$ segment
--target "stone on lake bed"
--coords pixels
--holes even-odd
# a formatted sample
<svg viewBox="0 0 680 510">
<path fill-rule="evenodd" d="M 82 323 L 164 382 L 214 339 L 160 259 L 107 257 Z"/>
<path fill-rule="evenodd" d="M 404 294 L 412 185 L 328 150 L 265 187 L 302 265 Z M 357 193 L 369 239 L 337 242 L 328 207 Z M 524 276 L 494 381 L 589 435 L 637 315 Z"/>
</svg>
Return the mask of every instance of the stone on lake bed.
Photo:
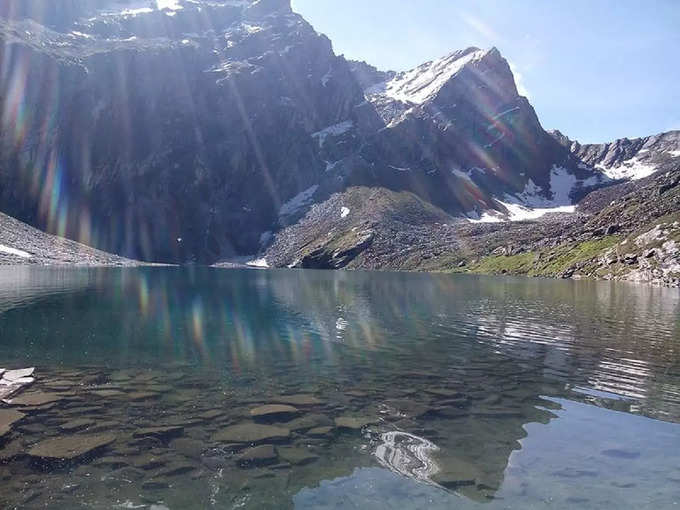
<svg viewBox="0 0 680 510">
<path fill-rule="evenodd" d="M 250 415 L 254 418 L 265 418 L 274 417 L 278 415 L 287 415 L 296 414 L 300 411 L 293 406 L 280 404 L 272 404 L 258 407 L 250 410 Z"/>
<path fill-rule="evenodd" d="M 0 439 L 4 436 L 11 430 L 11 426 L 15 423 L 21 420 L 25 417 L 25 414 L 12 409 L 0 409 Z"/>
<path fill-rule="evenodd" d="M 217 409 L 218 410 L 211 410 L 201 414 L 196 417 L 199 418 L 203 420 L 211 420 L 224 416 L 225 412 L 225 411 Z"/>
<path fill-rule="evenodd" d="M 95 466 L 115 469 L 119 469 L 129 465 L 129 462 L 127 458 L 120 456 L 108 456 L 98 459 L 94 464 Z"/>
<path fill-rule="evenodd" d="M 283 448 L 279 448 L 278 452 L 281 459 L 286 461 L 293 465 L 304 465 L 316 461 L 319 457 L 304 448 L 287 447 Z"/>
<path fill-rule="evenodd" d="M 158 397 L 160 394 L 153 392 L 147 392 L 141 391 L 139 392 L 135 392 L 127 394 L 127 398 L 132 401 L 140 401 Z"/>
<path fill-rule="evenodd" d="M 359 430 L 368 425 L 376 423 L 377 421 L 376 419 L 356 417 L 349 417 L 346 416 L 342 417 L 335 418 L 335 424 L 338 428 L 342 429 Z"/>
<path fill-rule="evenodd" d="M 35 393 L 24 394 L 9 401 L 8 403 L 12 405 L 23 406 L 41 406 L 61 401 L 64 397 L 61 395 L 56 393 L 34 392 Z"/>
<path fill-rule="evenodd" d="M 323 403 L 322 401 L 313 395 L 303 394 L 298 394 L 296 395 L 282 395 L 272 399 L 272 403 L 273 402 L 281 404 L 286 404 L 294 406 L 298 406 L 302 407 L 309 406 L 319 405 Z"/>
<path fill-rule="evenodd" d="M 253 447 L 246 450 L 238 457 L 238 463 L 242 466 L 248 466 L 261 465 L 274 462 L 276 461 L 278 457 L 275 448 L 271 445 L 261 445 L 259 446 Z"/>
<path fill-rule="evenodd" d="M 330 426 L 334 423 L 329 417 L 319 414 L 309 414 L 285 423 L 285 427 L 293 431 L 305 430 L 320 427 Z"/>
<path fill-rule="evenodd" d="M 161 457 L 151 454 L 145 454 L 140 457 L 136 458 L 133 462 L 134 467 L 147 471 L 156 469 L 166 465 L 168 461 L 166 457 Z"/>
<path fill-rule="evenodd" d="M 335 427 L 329 426 L 323 427 L 317 427 L 309 430 L 307 433 L 308 436 L 317 438 L 329 436 L 333 431 Z"/>
<path fill-rule="evenodd" d="M 179 461 L 168 465 L 161 470 L 157 474 L 162 477 L 167 477 L 180 476 L 195 470 L 197 467 L 187 462 L 183 462 Z"/>
<path fill-rule="evenodd" d="M 180 438 L 174 440 L 170 443 L 170 447 L 188 458 L 199 459 L 206 448 L 205 444 L 199 440 L 187 438 Z"/>
<path fill-rule="evenodd" d="M 8 461 L 23 454 L 25 450 L 24 446 L 22 442 L 18 440 L 14 440 L 5 445 L 0 448 L 0 464 Z M 2 437 L 1 430 L 0 432 L 0 437 Z"/>
<path fill-rule="evenodd" d="M 163 427 L 153 427 L 140 429 L 134 432 L 132 436 L 136 438 L 153 437 L 165 441 L 182 436 L 184 432 L 184 427 L 180 426 L 167 426 Z"/>
<path fill-rule="evenodd" d="M 28 455 L 36 460 L 47 462 L 60 462 L 77 460 L 92 454 L 109 445 L 115 441 L 116 437 L 110 434 L 103 434 L 101 435 L 75 435 L 64 437 L 59 437 L 45 440 L 32 447 L 28 452 Z"/>
<path fill-rule="evenodd" d="M 266 441 L 284 440 L 289 438 L 290 434 L 289 429 L 275 426 L 252 423 L 244 423 L 230 426 L 217 432 L 212 436 L 212 440 L 217 442 L 238 443 L 256 443 Z"/>
<path fill-rule="evenodd" d="M 75 432 L 80 431 L 89 427 L 95 424 L 95 422 L 91 420 L 87 419 L 79 419 L 70 421 L 60 425 L 60 429 L 65 432 Z"/>
<path fill-rule="evenodd" d="M 462 394 L 458 391 L 445 388 L 429 388 L 424 390 L 425 392 L 432 395 L 440 397 L 448 398 L 452 398 L 462 396 Z"/>
<path fill-rule="evenodd" d="M 166 489 L 170 486 L 166 481 L 160 480 L 152 480 L 154 479 L 143 482 L 142 487 L 145 490 L 161 490 Z"/>
<path fill-rule="evenodd" d="M 121 396 L 126 394 L 122 390 L 107 389 L 102 390 L 98 390 L 92 391 L 89 393 L 98 397 L 104 398 L 108 398 Z"/>
</svg>

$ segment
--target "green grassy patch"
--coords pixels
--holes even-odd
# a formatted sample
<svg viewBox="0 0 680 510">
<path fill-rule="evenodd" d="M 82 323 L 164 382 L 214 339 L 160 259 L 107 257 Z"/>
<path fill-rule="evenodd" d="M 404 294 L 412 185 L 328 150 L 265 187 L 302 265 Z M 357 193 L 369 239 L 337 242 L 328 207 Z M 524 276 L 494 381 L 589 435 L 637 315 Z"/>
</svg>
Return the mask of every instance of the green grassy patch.
<svg viewBox="0 0 680 510">
<path fill-rule="evenodd" d="M 532 252 L 528 252 L 510 256 L 498 255 L 488 256 L 483 258 L 477 263 L 472 265 L 468 268 L 470 272 L 486 274 L 526 274 L 531 270 L 536 255 Z"/>
<path fill-rule="evenodd" d="M 530 274 L 540 276 L 551 276 L 561 274 L 574 265 L 591 260 L 598 257 L 606 250 L 616 245 L 622 239 L 618 236 L 608 236 L 603 238 L 572 244 L 564 244 L 553 249 L 542 252 L 541 257 L 530 273 Z"/>
</svg>

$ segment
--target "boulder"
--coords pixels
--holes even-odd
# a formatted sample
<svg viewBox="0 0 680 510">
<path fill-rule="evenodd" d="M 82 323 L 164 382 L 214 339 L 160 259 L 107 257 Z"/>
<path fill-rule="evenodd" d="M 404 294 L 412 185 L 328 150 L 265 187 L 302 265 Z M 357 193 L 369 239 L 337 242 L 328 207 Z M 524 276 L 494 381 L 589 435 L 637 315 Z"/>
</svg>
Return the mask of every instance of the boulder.
<svg viewBox="0 0 680 510">
<path fill-rule="evenodd" d="M 321 405 L 323 402 L 319 399 L 313 395 L 303 394 L 299 394 L 295 395 L 282 395 L 272 399 L 272 402 L 294 406 L 302 407 L 309 406 Z"/>
<path fill-rule="evenodd" d="M 329 426 L 333 425 L 333 421 L 325 415 L 317 414 L 310 414 L 295 419 L 285 423 L 286 428 L 292 431 L 297 431 L 310 429 L 320 427 Z"/>
<path fill-rule="evenodd" d="M 311 429 L 306 434 L 311 437 L 318 438 L 326 437 L 332 434 L 334 427 L 330 426 L 326 426 L 322 427 L 318 427 Z"/>
<path fill-rule="evenodd" d="M 184 432 L 184 427 L 180 426 L 166 426 L 162 427 L 157 427 L 143 428 L 138 430 L 133 433 L 133 437 L 137 438 L 152 437 L 156 438 L 164 442 L 166 442 L 174 438 L 182 436 Z"/>
<path fill-rule="evenodd" d="M 23 406 L 41 406 L 61 401 L 64 397 L 62 395 L 54 393 L 38 392 L 33 392 L 35 393 L 24 394 L 9 401 L 10 405 Z"/>
<path fill-rule="evenodd" d="M 288 439 L 290 435 L 290 430 L 286 428 L 268 425 L 252 423 L 244 423 L 233 425 L 215 433 L 211 439 L 216 442 L 235 443 L 257 443 L 265 441 L 275 441 Z"/>
<path fill-rule="evenodd" d="M 60 429 L 64 432 L 68 432 L 71 433 L 83 430 L 88 428 L 95 424 L 94 420 L 84 419 L 76 419 L 78 420 L 73 420 L 60 425 Z"/>
<path fill-rule="evenodd" d="M 297 408 L 289 405 L 277 404 L 271 404 L 258 407 L 250 410 L 250 416 L 256 419 L 273 419 L 278 417 L 297 414 L 299 412 Z"/>
<path fill-rule="evenodd" d="M 273 463 L 277 460 L 278 456 L 275 448 L 271 445 L 261 445 L 245 450 L 238 458 L 238 464 L 243 467 L 255 466 Z"/>
<path fill-rule="evenodd" d="M 32 447 L 28 452 L 29 457 L 41 464 L 65 464 L 71 462 L 85 459 L 94 455 L 115 441 L 116 437 L 110 434 L 103 434 L 99 435 L 73 435 L 45 440 Z"/>
<path fill-rule="evenodd" d="M 12 409 L 0 409 L 0 438 L 4 437 L 11 430 L 11 426 L 15 423 L 21 420 L 25 417 L 25 414 Z"/>
<path fill-rule="evenodd" d="M 308 450 L 304 448 L 286 447 L 288 448 L 279 448 L 278 452 L 281 459 L 288 462 L 293 465 L 304 465 L 318 460 L 319 456 L 314 454 Z"/>
</svg>

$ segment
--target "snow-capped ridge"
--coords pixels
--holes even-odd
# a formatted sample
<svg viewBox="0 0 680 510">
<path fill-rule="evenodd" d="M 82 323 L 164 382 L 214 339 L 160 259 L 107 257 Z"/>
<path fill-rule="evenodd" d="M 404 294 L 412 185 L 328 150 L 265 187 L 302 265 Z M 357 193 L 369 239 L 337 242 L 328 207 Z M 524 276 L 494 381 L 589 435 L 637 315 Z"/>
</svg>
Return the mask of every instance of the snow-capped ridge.
<svg viewBox="0 0 680 510">
<path fill-rule="evenodd" d="M 470 47 L 463 50 L 455 51 L 442 58 L 425 63 L 411 70 L 399 73 L 392 79 L 375 85 L 366 90 L 366 96 L 382 95 L 405 103 L 422 104 L 436 96 L 443 86 L 458 73 L 468 65 L 480 61 L 489 55 L 500 55 L 495 47 L 485 50 L 474 47 Z"/>
</svg>

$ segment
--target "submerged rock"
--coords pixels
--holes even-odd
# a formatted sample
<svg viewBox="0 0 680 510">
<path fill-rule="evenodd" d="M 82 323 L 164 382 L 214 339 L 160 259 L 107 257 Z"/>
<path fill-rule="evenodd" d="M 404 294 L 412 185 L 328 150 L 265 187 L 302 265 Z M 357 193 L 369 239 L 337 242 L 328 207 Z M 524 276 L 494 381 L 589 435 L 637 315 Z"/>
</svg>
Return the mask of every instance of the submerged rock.
<svg viewBox="0 0 680 510">
<path fill-rule="evenodd" d="M 116 436 L 109 434 L 103 434 L 101 435 L 76 435 L 65 437 L 59 437 L 43 441 L 34 446 L 28 451 L 28 455 L 36 461 L 43 464 L 56 464 L 67 463 L 71 461 L 81 460 L 96 453 L 112 443 L 116 440 Z"/>
<path fill-rule="evenodd" d="M 0 438 L 2 438 L 9 433 L 13 424 L 21 420 L 25 417 L 25 414 L 11 409 L 0 409 Z"/>
<path fill-rule="evenodd" d="M 377 420 L 369 418 L 351 417 L 343 416 L 345 417 L 339 417 L 335 419 L 335 425 L 340 429 L 359 430 L 368 425 L 373 424 L 377 422 Z"/>
<path fill-rule="evenodd" d="M 326 437 L 332 434 L 334 427 L 330 426 L 326 426 L 322 427 L 317 427 L 309 430 L 307 433 L 308 436 L 316 438 Z"/>
<path fill-rule="evenodd" d="M 266 464 L 275 462 L 278 457 L 276 450 L 272 445 L 260 445 L 246 450 L 238 457 L 238 462 L 242 467 L 246 467 Z"/>
<path fill-rule="evenodd" d="M 125 395 L 124 391 L 112 389 L 105 389 L 103 390 L 96 390 L 89 393 L 93 395 L 102 398 L 108 398 L 120 396 Z"/>
<path fill-rule="evenodd" d="M 184 427 L 180 426 L 167 426 L 163 427 L 155 427 L 139 429 L 133 433 L 133 437 L 137 438 L 152 437 L 160 440 L 166 442 L 172 439 L 183 435 L 184 431 Z"/>
<path fill-rule="evenodd" d="M 323 403 L 322 401 L 313 395 L 301 394 L 295 395 L 282 395 L 272 399 L 273 402 L 281 404 L 285 404 L 302 407 L 309 406 L 319 405 Z"/>
<path fill-rule="evenodd" d="M 132 401 L 141 401 L 150 399 L 155 398 L 159 396 L 159 394 L 154 392 L 150 392 L 138 391 L 140 392 L 135 392 L 127 394 L 127 398 Z"/>
<path fill-rule="evenodd" d="M 238 443 L 256 443 L 266 441 L 282 440 L 290 438 L 290 430 L 286 428 L 268 425 L 252 423 L 243 423 L 228 427 L 216 433 L 212 436 L 212 440 L 217 442 Z"/>
<path fill-rule="evenodd" d="M 61 395 L 55 393 L 36 392 L 28 394 L 24 394 L 9 401 L 10 405 L 23 406 L 41 406 L 61 401 L 65 398 Z"/>
<path fill-rule="evenodd" d="M 318 460 L 319 456 L 314 454 L 306 449 L 303 448 L 287 447 L 278 449 L 279 457 L 293 465 L 304 465 Z"/>
<path fill-rule="evenodd" d="M 333 422 L 329 417 L 319 414 L 310 414 L 295 419 L 286 423 L 285 426 L 292 431 L 297 431 L 310 429 L 314 428 L 331 426 Z"/>
<path fill-rule="evenodd" d="M 95 422 L 91 420 L 87 419 L 79 419 L 70 421 L 60 425 L 60 429 L 65 432 L 76 432 L 81 430 L 86 429 L 95 424 Z"/>
<path fill-rule="evenodd" d="M 217 409 L 215 410 L 208 411 L 197 416 L 197 418 L 201 419 L 202 420 L 211 420 L 219 418 L 225 415 L 225 411 Z"/>
<path fill-rule="evenodd" d="M 0 464 L 11 460 L 23 454 L 25 450 L 24 446 L 20 440 L 14 440 L 0 448 Z M 3 436 L 0 432 L 0 438 Z"/>
<path fill-rule="evenodd" d="M 279 417 L 289 415 L 293 415 L 299 413 L 298 409 L 290 405 L 274 404 L 262 406 L 250 410 L 250 416 L 256 419 L 266 419 Z"/>
<path fill-rule="evenodd" d="M 194 459 L 199 459 L 206 447 L 202 442 L 194 439 L 186 438 L 181 438 L 171 441 L 169 446 L 186 457 Z"/>
</svg>

